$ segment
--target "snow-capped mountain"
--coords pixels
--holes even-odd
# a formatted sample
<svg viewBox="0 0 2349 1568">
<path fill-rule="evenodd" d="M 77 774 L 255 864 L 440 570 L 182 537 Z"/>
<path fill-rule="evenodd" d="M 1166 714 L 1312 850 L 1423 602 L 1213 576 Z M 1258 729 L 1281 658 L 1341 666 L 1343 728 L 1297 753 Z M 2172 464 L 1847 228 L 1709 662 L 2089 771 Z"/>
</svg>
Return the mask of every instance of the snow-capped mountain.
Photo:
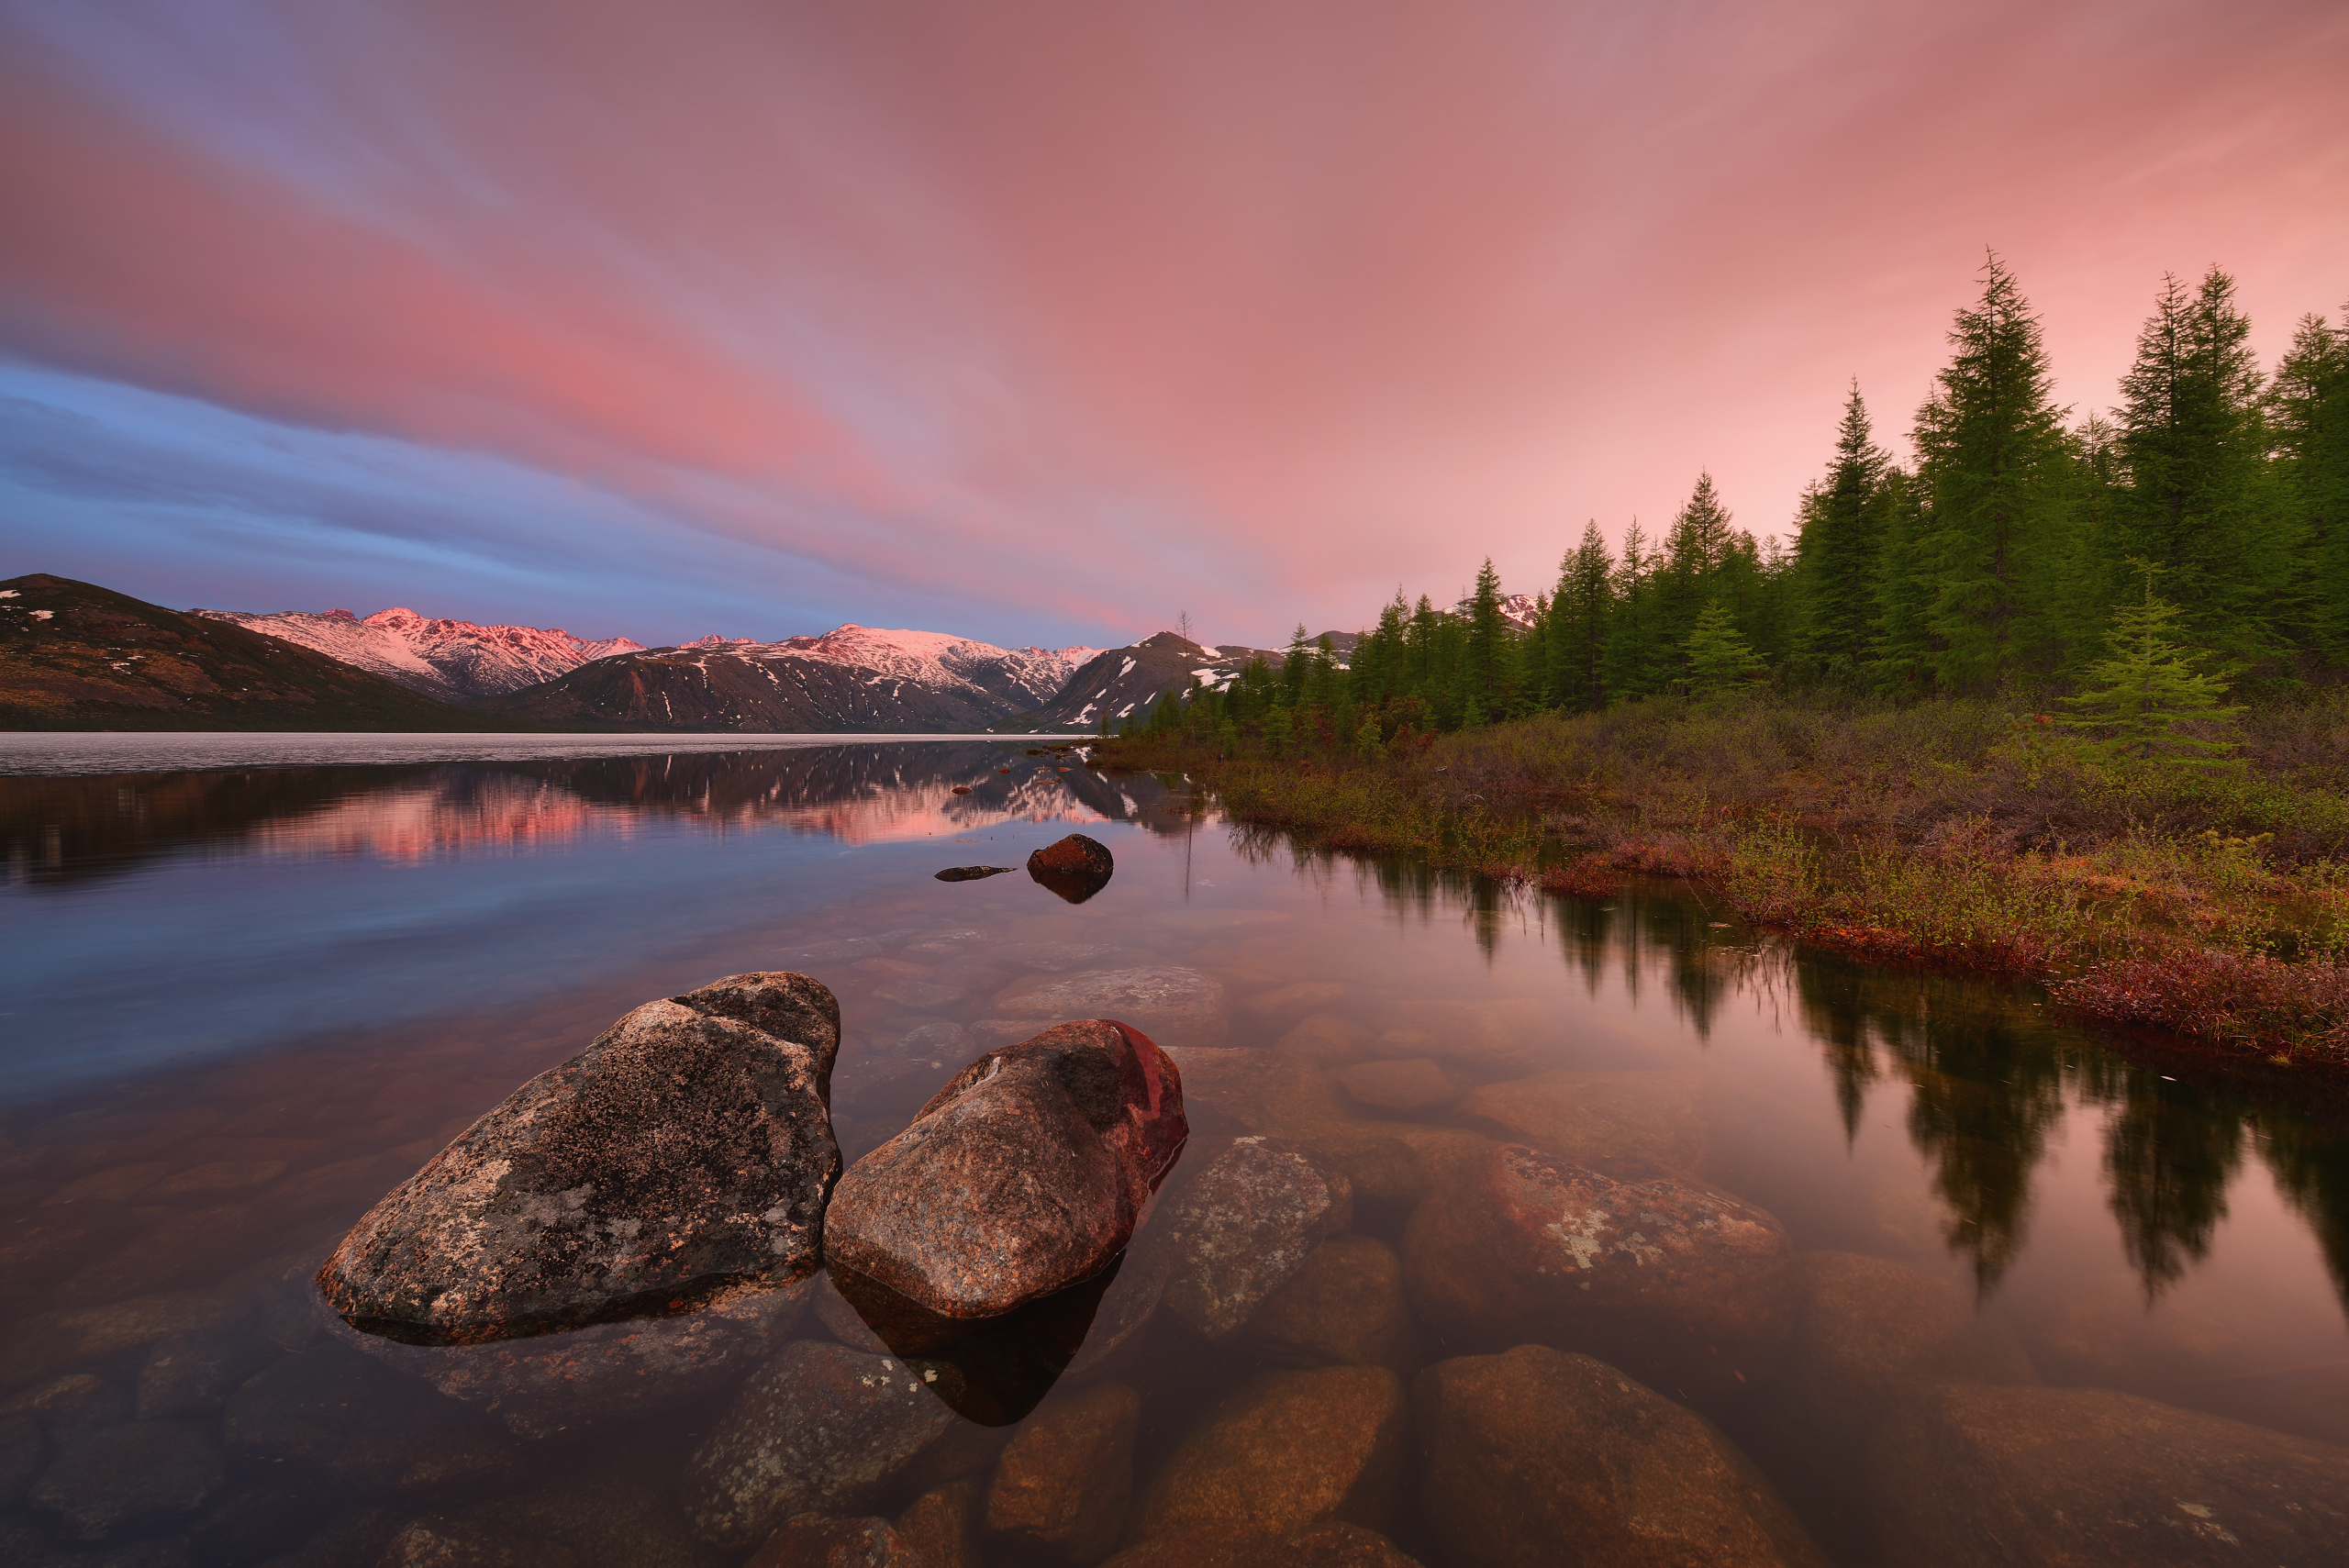
<svg viewBox="0 0 2349 1568">
<path fill-rule="evenodd" d="M 967 732 L 985 729 L 1048 704 L 1095 649 L 1004 649 L 942 633 L 869 628 L 850 624 L 822 635 L 764 642 L 710 636 L 679 647 L 641 651 L 596 662 L 528 690 L 477 705 L 493 713 L 537 724 L 778 732 Z"/>
<path fill-rule="evenodd" d="M 342 608 L 320 614 L 295 611 L 267 614 L 197 610 L 191 612 L 292 642 L 440 700 L 457 702 L 504 695 L 535 685 L 594 660 L 640 650 L 644 646 L 626 638 L 585 639 L 561 629 L 504 625 L 484 626 L 465 621 L 425 617 L 405 607 L 393 607 L 362 618 Z"/>
<path fill-rule="evenodd" d="M 1503 617 L 1520 631 L 1529 630 L 1535 625 L 1539 616 L 1539 606 L 1533 595 L 1522 594 L 1508 595 L 1502 599 L 1500 607 Z"/>
</svg>

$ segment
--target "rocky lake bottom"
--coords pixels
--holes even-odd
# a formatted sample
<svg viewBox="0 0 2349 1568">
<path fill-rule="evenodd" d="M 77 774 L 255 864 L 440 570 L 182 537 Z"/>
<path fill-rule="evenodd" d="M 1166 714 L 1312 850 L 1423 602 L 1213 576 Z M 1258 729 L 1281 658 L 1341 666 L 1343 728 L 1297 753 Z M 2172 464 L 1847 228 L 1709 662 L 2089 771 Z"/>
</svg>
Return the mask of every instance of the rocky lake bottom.
<svg viewBox="0 0 2349 1568">
<path fill-rule="evenodd" d="M 38 1565 L 520 1568 L 1083 1564 L 2342 1562 L 2349 1541 L 2349 1092 L 2202 1069 L 2052 1018 L 2032 988 L 1885 969 L 1787 945 L 1667 884 L 1577 902 L 1308 851 L 1198 810 L 1178 780 L 1101 778 L 1072 756 L 968 741 L 1 777 L 0 1562 Z M 1113 1269 L 966 1340 L 901 1354 L 824 1275 L 690 1316 L 452 1348 L 369 1341 L 324 1308 L 315 1276 L 353 1222 L 493 1106 L 640 1005 L 747 971 L 807 973 L 840 1001 L 831 1120 L 847 1163 L 887 1143 L 966 1062 L 1065 1019 L 1116 1018 L 1148 1034 L 1180 1071 L 1190 1140 Z M 1021 874 L 941 884 L 941 868 L 1011 864 L 1074 829 L 1109 846 L 1117 871 L 1098 895 L 1070 904 Z"/>
</svg>

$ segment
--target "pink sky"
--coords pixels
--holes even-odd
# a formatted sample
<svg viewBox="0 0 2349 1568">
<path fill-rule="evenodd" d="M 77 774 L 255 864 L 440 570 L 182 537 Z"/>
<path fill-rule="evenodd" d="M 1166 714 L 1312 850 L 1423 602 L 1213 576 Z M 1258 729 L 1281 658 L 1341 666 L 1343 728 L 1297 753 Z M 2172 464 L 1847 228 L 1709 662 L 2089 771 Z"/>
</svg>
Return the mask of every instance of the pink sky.
<svg viewBox="0 0 2349 1568">
<path fill-rule="evenodd" d="M 1742 527 L 1783 534 L 1856 374 L 1887 438 L 1903 433 L 1991 244 L 2043 314 L 2065 400 L 2105 407 L 2164 271 L 2231 270 L 2270 360 L 2298 317 L 2349 299 L 2349 8 L 2336 4 L 995 5 L 169 4 L 0 6 L 0 454 L 9 571 L 61 570 L 180 605 L 418 610 L 670 641 L 712 630 L 768 639 L 857 619 L 1023 642 L 1125 641 L 1190 613 L 1210 640 L 1277 641 L 1291 624 L 1357 626 L 1396 585 L 1450 597 L 1489 551 L 1513 591 L 1544 587 L 1585 519 L 1663 521 L 1709 467 Z"/>
</svg>

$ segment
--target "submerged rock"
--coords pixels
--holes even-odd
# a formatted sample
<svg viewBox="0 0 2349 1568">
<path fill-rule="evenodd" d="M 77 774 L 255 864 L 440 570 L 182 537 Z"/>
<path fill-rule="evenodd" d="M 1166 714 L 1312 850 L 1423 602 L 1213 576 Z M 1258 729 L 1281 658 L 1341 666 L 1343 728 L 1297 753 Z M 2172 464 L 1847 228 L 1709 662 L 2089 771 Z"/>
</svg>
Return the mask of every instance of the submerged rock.
<svg viewBox="0 0 2349 1568">
<path fill-rule="evenodd" d="M 1279 1362 L 1305 1365 L 1353 1364 L 1383 1365 L 1407 1375 L 1416 1365 L 1418 1335 L 1403 1286 L 1401 1259 L 1387 1244 L 1368 1237 L 1339 1234 L 1320 1243 L 1293 1277 L 1262 1303 L 1246 1321 L 1245 1340 Z"/>
<path fill-rule="evenodd" d="M 943 882 L 956 883 L 980 880 L 1009 873 L 1018 868 L 1004 866 L 973 865 L 947 868 L 935 873 L 935 879 Z"/>
<path fill-rule="evenodd" d="M 1401 1379 L 1384 1368 L 1339 1367 L 1264 1374 L 1219 1401 L 1198 1421 L 1147 1487 L 1130 1534 L 1137 1540 L 1194 1540 L 1207 1537 L 1291 1536 L 1329 1519 L 1385 1529 L 1392 1523 L 1402 1473 L 1408 1408 Z"/>
<path fill-rule="evenodd" d="M 687 1512 L 697 1536 L 713 1546 L 739 1550 L 760 1541 L 793 1517 L 806 1512 L 853 1514 L 877 1502 L 890 1481 L 952 1423 L 952 1412 L 925 1385 L 937 1370 L 818 1340 L 796 1341 L 750 1380 L 690 1461 Z"/>
<path fill-rule="evenodd" d="M 1798 1284 L 1791 1242 L 1775 1217 L 1725 1195 L 1657 1173 L 1619 1179 L 1516 1145 L 1501 1145 L 1419 1205 L 1407 1229 L 1404 1251 L 1408 1287 L 1423 1318 L 1455 1345 L 1498 1348 L 1531 1342 L 1599 1357 L 1669 1395 L 1703 1406 L 1736 1405 L 1777 1370 L 1792 1334 Z"/>
<path fill-rule="evenodd" d="M 808 1512 L 793 1518 L 773 1535 L 749 1561 L 744 1568 L 934 1568 L 896 1529 L 890 1520 L 879 1518 L 846 1518 Z"/>
<path fill-rule="evenodd" d="M 578 1557 L 565 1547 L 478 1522 L 424 1518 L 411 1521 L 396 1531 L 373 1568 L 577 1568 Z"/>
<path fill-rule="evenodd" d="M 1981 1568 L 2023 1562 L 2096 1568 L 2151 1568 L 2163 1564 L 2336 1564 L 2349 1561 L 2349 1450 L 2109 1390 L 1947 1385 L 1907 1400 L 1876 1430 L 1868 1462 L 1886 1560 L 1923 1568 Z"/>
<path fill-rule="evenodd" d="M 1465 1090 L 1464 1082 L 1430 1058 L 1367 1062 L 1336 1068 L 1332 1075 L 1352 1098 L 1366 1107 L 1407 1114 L 1442 1108 L 1458 1100 Z"/>
<path fill-rule="evenodd" d="M 985 1495 L 984 1518 L 986 1531 L 1025 1551 L 1073 1564 L 1090 1565 L 1113 1551 L 1132 1494 L 1134 1441 L 1141 1403 L 1133 1390 L 1120 1384 L 1101 1382 L 1050 1407 L 1019 1430 L 1001 1456 Z"/>
<path fill-rule="evenodd" d="M 1174 965 L 1141 965 L 1055 975 L 1040 974 L 998 992 L 992 1004 L 994 1013 L 1003 1018 L 1050 1020 L 1114 1018 L 1127 1022 L 1162 1042 L 1182 1048 L 1222 1040 L 1229 1029 L 1228 994 L 1222 982 L 1197 969 Z"/>
<path fill-rule="evenodd" d="M 223 1484 L 227 1465 L 219 1441 L 208 1422 L 159 1421 L 127 1424 L 82 1432 L 65 1440 L 56 1459 L 32 1485 L 28 1498 L 37 1508 L 57 1517 L 70 1534 L 83 1540 L 102 1540 L 190 1516 Z"/>
<path fill-rule="evenodd" d="M 840 1164 L 829 1118 L 829 1081 L 839 1041 L 839 1006 L 827 988 L 803 974 L 741 974 L 632 1011 L 575 1058 L 531 1080 L 378 1204 L 345 1238 L 317 1276 L 328 1301 L 352 1327 L 418 1344 L 471 1344 L 689 1307 L 741 1289 L 782 1284 L 813 1271 L 820 1256 L 824 1195 Z"/>
<path fill-rule="evenodd" d="M 1667 1564 L 1710 1568 L 1824 1568 L 1824 1560 L 1757 1470 L 1711 1424 L 1602 1362 L 1525 1344 L 1500 1355 L 1453 1359 L 1422 1371 L 1412 1390 L 1423 1464 L 1419 1479 L 1422 1513 L 1443 1544 L 1445 1561 L 1468 1568 L 1515 1568 L 1520 1564 L 1570 1562 L 1592 1568 L 1642 1568 Z"/>
<path fill-rule="evenodd" d="M 897 1137 L 864 1156 L 841 1178 L 827 1218 L 827 1254 L 834 1263 L 947 1318 L 998 1316 L 1096 1275 L 1126 1246 L 1152 1193 L 1188 1139 L 1180 1074 L 1147 1036 L 1121 1023 L 1096 1019 L 1059 1026 L 1020 1044 L 987 1053 L 960 1072 Z"/>
<path fill-rule="evenodd" d="M 307 1352 L 284 1358 L 241 1385 L 224 1407 L 222 1429 L 229 1448 L 262 1462 L 313 1473 L 345 1493 L 396 1491 L 435 1498 L 493 1488 L 509 1480 L 520 1468 L 520 1447 L 478 1414 L 434 1396 L 330 1340 Z"/>
<path fill-rule="evenodd" d="M 429 1384 L 450 1398 L 494 1417 L 517 1435 L 540 1439 L 556 1431 L 630 1419 L 649 1409 L 691 1399 L 740 1379 L 787 1343 L 808 1302 L 815 1281 L 804 1280 L 782 1288 L 746 1293 L 692 1312 L 592 1326 L 557 1334 L 463 1346 L 417 1346 L 340 1329 L 346 1341 L 382 1362 Z"/>
<path fill-rule="evenodd" d="M 924 1492 L 897 1515 L 894 1522 L 897 1534 L 928 1568 L 985 1568 L 974 1523 L 985 1488 L 980 1479 L 966 1476 L 934 1486 Z"/>
<path fill-rule="evenodd" d="M 1241 1328 L 1260 1305 L 1296 1275 L 1326 1237 L 1346 1229 L 1352 1221 L 1353 1194 L 1349 1180 L 1319 1151 L 1284 1140 L 1251 1136 L 1236 1140 L 1174 1196 L 1160 1218 L 1174 1261 L 1164 1296 L 1164 1306 L 1211 1340 L 1226 1338 Z"/>
<path fill-rule="evenodd" d="M 1072 904 L 1085 902 L 1107 885 L 1114 873 L 1114 860 L 1107 847 L 1082 834 L 1071 834 L 1049 846 L 1033 851 L 1026 863 L 1032 880 Z"/>
<path fill-rule="evenodd" d="M 1453 1115 L 1455 1121 L 1509 1141 L 1520 1141 L 1565 1161 L 1604 1168 L 1609 1162 L 1630 1159 L 1687 1175 L 1701 1171 L 1709 1151 L 1709 1134 L 1701 1112 L 1702 1073 L 1681 1071 L 1631 1071 L 1628 1072 L 1549 1072 L 1487 1085 L 1467 1095 Z"/>
<path fill-rule="evenodd" d="M 1140 1543 L 1108 1560 L 1102 1568 L 1422 1568 L 1418 1560 L 1407 1555 L 1383 1534 L 1356 1525 L 1330 1520 L 1288 1535 L 1274 1534 L 1159 1539 Z"/>
</svg>

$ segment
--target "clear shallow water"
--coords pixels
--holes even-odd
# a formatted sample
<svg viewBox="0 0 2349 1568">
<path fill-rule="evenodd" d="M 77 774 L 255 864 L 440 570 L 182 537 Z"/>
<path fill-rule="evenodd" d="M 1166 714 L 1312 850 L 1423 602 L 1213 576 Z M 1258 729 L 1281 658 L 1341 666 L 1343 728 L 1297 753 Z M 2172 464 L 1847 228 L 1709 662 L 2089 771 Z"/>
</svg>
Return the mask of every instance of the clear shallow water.
<svg viewBox="0 0 2349 1568">
<path fill-rule="evenodd" d="M 926 1024 L 982 1022 L 998 992 L 1036 973 L 1149 963 L 1196 969 L 1225 988 L 1223 1033 L 1181 1043 L 1196 1138 L 1169 1194 L 1241 1133 L 1341 1140 L 1358 1162 L 1353 1234 L 1398 1248 L 1424 1183 L 1377 1153 L 1434 1129 L 1470 1141 L 1560 1073 L 1631 1087 L 1641 1140 L 1782 1222 L 1798 1249 L 1888 1261 L 1960 1289 L 2052 1385 L 2119 1390 L 2330 1443 L 2349 1444 L 2349 1156 L 2337 1091 L 2309 1095 L 2128 1064 L 2040 1011 L 2028 990 L 1878 970 L 1782 946 L 1667 888 L 1594 903 L 1509 898 L 1399 866 L 1296 856 L 1281 840 L 1190 817 L 1155 780 L 1107 780 L 999 742 L 932 742 L 0 780 L 0 1559 L 92 1562 L 137 1548 L 152 1562 L 375 1562 L 398 1529 L 429 1518 L 525 1538 L 574 1563 L 741 1562 L 749 1552 L 698 1546 L 685 1525 L 685 1459 L 725 1413 L 735 1388 L 523 1440 L 332 1340 L 310 1306 L 309 1273 L 356 1217 L 484 1110 L 640 1002 L 748 968 L 803 968 L 839 994 L 845 1029 L 833 1107 L 849 1160 L 887 1139 L 959 1064 L 904 1046 Z M 1247 1333 L 1210 1347 L 1161 1310 L 1111 1368 L 1053 1386 L 1031 1424 L 1115 1378 L 1140 1398 L 1134 1485 L 1144 1496 L 1186 1453 L 1212 1401 L 1295 1355 Z M 1878 1548 L 1843 1498 L 1815 1485 L 1764 1401 L 1731 1427 L 1834 1561 L 1868 1562 Z M 74 1456 L 135 1429 L 184 1480 L 80 1540 L 71 1510 Z M 1009 863 L 1076 827 L 1111 845 L 1119 871 L 1100 896 L 1073 908 L 1019 876 L 942 885 L 930 873 L 951 863 Z M 1459 1097 L 1402 1111 L 1363 1106 L 1330 1076 L 1365 1061 L 1428 1059 L 1452 1076 Z M 983 1491 L 1003 1435 L 960 1426 L 871 1506 L 891 1514 L 960 1473 Z M 1431 1563 L 1448 1550 L 1407 1468 L 1386 1526 Z M 1463 1352 L 1417 1324 L 1402 1372 Z M 314 1392 L 257 1425 L 252 1382 Z M 985 1562 L 1041 1562 L 996 1539 Z"/>
</svg>

